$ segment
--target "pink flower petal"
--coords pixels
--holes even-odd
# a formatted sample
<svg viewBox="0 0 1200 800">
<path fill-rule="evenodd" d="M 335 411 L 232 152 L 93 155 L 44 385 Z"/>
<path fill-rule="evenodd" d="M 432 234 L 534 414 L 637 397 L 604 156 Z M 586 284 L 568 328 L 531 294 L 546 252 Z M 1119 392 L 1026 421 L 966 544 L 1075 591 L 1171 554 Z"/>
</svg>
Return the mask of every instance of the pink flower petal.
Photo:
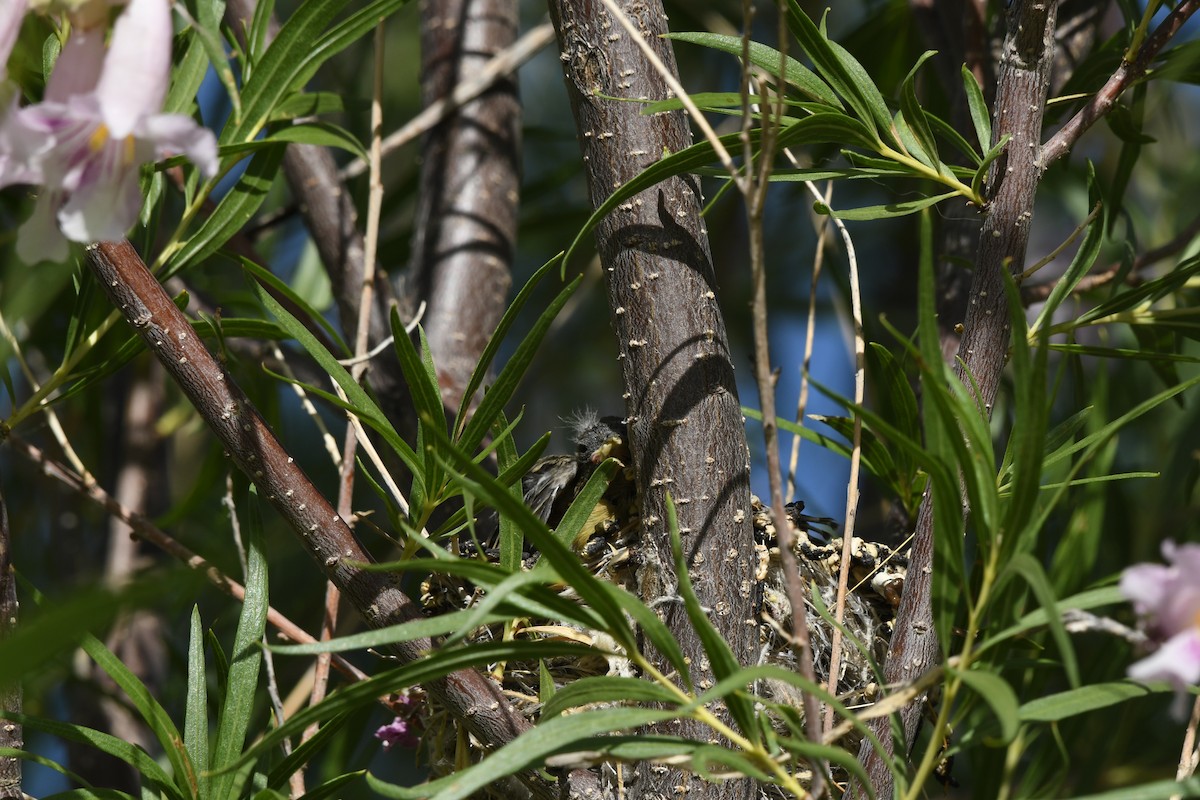
<svg viewBox="0 0 1200 800">
<path fill-rule="evenodd" d="M 140 119 L 160 111 L 166 93 L 170 72 L 172 28 L 169 0 L 132 0 L 114 25 L 111 44 L 96 89 L 105 123 L 115 139 L 122 139 L 131 132 Z"/>
<path fill-rule="evenodd" d="M 1146 658 L 1132 664 L 1128 669 L 1128 676 L 1134 680 L 1143 681 L 1163 680 L 1170 682 L 1179 691 L 1183 691 L 1187 685 L 1194 685 L 1200 682 L 1200 632 L 1193 628 L 1183 632 L 1167 640 L 1157 651 Z"/>
<path fill-rule="evenodd" d="M 142 118 L 134 134 L 140 139 L 155 144 L 155 157 L 163 157 L 179 153 L 186 155 L 189 160 L 198 167 L 205 177 L 211 177 L 216 174 L 219 164 L 216 139 L 212 131 L 198 125 L 191 117 L 175 114 L 156 114 Z"/>
<path fill-rule="evenodd" d="M 60 262 L 66 259 L 70 252 L 67 241 L 60 231 L 55 218 L 55 211 L 61 200 L 57 192 L 43 191 L 35 203 L 33 212 L 27 221 L 19 228 L 16 246 L 16 254 L 24 263 L 32 265 L 42 261 Z"/>
<path fill-rule="evenodd" d="M 6 74 L 5 67 L 16 41 L 27 6 L 27 0 L 6 0 L 0 7 L 0 81 Z"/>
<path fill-rule="evenodd" d="M 64 45 L 46 86 L 44 100 L 56 103 L 69 103 L 75 97 L 89 93 L 95 89 L 105 55 L 105 30 L 98 28 L 73 31 Z"/>
</svg>

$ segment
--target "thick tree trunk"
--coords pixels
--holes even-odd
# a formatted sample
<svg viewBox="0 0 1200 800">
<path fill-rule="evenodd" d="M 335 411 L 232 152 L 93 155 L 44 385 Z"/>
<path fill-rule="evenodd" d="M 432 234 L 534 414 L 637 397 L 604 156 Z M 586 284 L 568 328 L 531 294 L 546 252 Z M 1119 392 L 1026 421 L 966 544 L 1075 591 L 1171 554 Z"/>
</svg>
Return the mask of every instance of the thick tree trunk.
<svg viewBox="0 0 1200 800">
<path fill-rule="evenodd" d="M 693 178 L 677 177 L 663 182 L 624 203 L 598 226 L 595 237 L 606 276 L 612 324 L 619 343 L 628 419 L 642 508 L 647 563 L 644 567 L 643 600 L 672 596 L 676 586 L 665 519 L 668 491 L 676 504 L 686 564 L 700 600 L 742 663 L 754 662 L 759 640 L 750 602 L 754 553 L 749 511 L 748 452 L 701 207 L 700 187 Z M 596 205 L 667 151 L 676 153 L 692 143 L 687 121 L 681 111 L 644 116 L 640 105 L 605 97 L 658 100 L 671 94 L 637 45 L 598 0 L 553 0 L 550 5 L 582 150 L 592 202 Z M 757 797 L 749 780 L 709 786 L 690 776 L 641 764 L 627 784 L 628 797 L 671 797 L 697 790 L 705 797 Z M 622 8 L 670 70 L 676 69 L 669 43 L 658 37 L 668 29 L 660 2 L 621 2 Z M 702 648 L 679 602 L 659 606 L 690 660 L 697 688 L 714 682 Z M 712 731 L 692 726 L 674 726 L 670 731 L 709 740 Z"/>
</svg>

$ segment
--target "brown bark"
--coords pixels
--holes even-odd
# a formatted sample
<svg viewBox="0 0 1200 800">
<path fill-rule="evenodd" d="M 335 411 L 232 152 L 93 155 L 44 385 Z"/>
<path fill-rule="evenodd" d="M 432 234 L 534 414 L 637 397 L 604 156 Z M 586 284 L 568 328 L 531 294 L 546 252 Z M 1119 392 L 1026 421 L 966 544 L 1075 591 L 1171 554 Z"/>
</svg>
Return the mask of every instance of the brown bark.
<svg viewBox="0 0 1200 800">
<path fill-rule="evenodd" d="M 419 609 L 400 589 L 394 575 L 364 570 L 358 564 L 373 560 L 343 520 L 284 449 L 244 393 L 207 350 L 131 246 L 124 242 L 95 244 L 88 248 L 88 265 L 114 306 L 119 309 L 193 404 L 239 468 L 255 483 L 261 496 L 279 512 L 326 575 L 336 585 L 370 626 L 382 627 L 423 617 Z M 529 728 L 528 723 L 515 713 L 495 683 L 473 670 L 463 670 L 426 685 L 425 689 L 485 744 L 501 746 Z M 432 643 L 426 638 L 394 645 L 391 649 L 401 663 L 412 663 L 430 649 Z M 568 789 L 575 797 L 595 796 L 595 777 L 580 770 L 567 777 Z M 525 776 L 531 797 L 551 799 L 559 793 L 535 776 Z"/>
<path fill-rule="evenodd" d="M 436 366 L 444 404 L 455 413 L 478 359 L 505 310 L 516 237 L 519 190 L 520 110 L 514 78 L 498 80 L 487 92 L 460 107 L 425 136 L 412 264 L 404 285 L 413 296 L 405 298 L 413 311 L 422 299 L 426 300 L 425 330 Z M 425 0 L 421 8 L 422 98 L 425 107 L 451 96 L 456 85 L 482 68 L 490 59 L 517 39 L 517 8 L 514 0 Z"/>
<path fill-rule="evenodd" d="M 8 637 L 16 628 L 19 608 L 16 590 L 16 580 L 11 559 L 11 540 L 6 502 L 0 496 L 0 641 Z M 21 759 L 10 756 L 0 756 L 0 800 L 19 800 L 23 797 L 22 788 L 22 768 Z M 23 727 L 18 723 L 7 720 L 0 720 L 0 747 L 23 749 Z M 0 686 L 0 709 L 9 712 L 20 713 L 22 709 L 22 688 L 18 683 L 10 686 Z"/>
<path fill-rule="evenodd" d="M 672 594 L 676 583 L 665 522 L 668 491 L 677 505 L 685 562 L 702 604 L 743 665 L 755 661 L 758 638 L 750 597 L 753 545 L 750 525 L 747 448 L 705 227 L 700 215 L 700 189 L 695 179 L 677 176 L 636 195 L 598 225 L 595 237 L 606 279 L 612 324 L 619 343 L 629 429 L 642 507 L 647 563 L 643 582 L 644 601 Z M 644 116 L 638 104 L 603 98 L 663 99 L 669 90 L 635 43 L 597 0 L 554 0 L 550 3 L 592 200 L 595 206 L 667 151 L 675 153 L 692 143 L 686 120 L 681 111 Z M 640 764 L 626 787 L 631 798 L 672 796 L 698 790 L 706 797 L 757 797 L 749 780 L 706 786 L 693 776 Z M 670 70 L 676 69 L 673 53 L 665 39 L 666 17 L 659 2 L 621 2 L 621 6 Z M 691 660 L 695 684 L 700 688 L 714 681 L 705 654 L 678 601 L 663 605 L 664 618 Z M 712 731 L 682 724 L 670 730 L 708 740 Z"/>
<path fill-rule="evenodd" d="M 1004 272 L 1019 273 L 1024 263 L 1036 190 L 1043 171 L 1040 146 L 1042 121 L 1053 59 L 1057 1 L 1014 3 L 1009 12 L 998 77 L 998 86 L 992 126 L 996 142 L 1004 135 L 1011 135 L 1005 154 L 994 165 L 987 184 L 989 201 L 979 241 L 962 340 L 958 351 L 960 379 L 970 375 L 978 388 L 978 400 L 990 414 L 1009 347 L 1010 330 Z M 887 683 L 908 682 L 943 658 L 932 622 L 931 581 L 934 530 L 931 491 L 927 491 L 918 514 L 909 570 L 884 671 Z M 892 779 L 884 759 L 866 744 L 860 754 L 878 796 L 892 794 Z M 905 746 L 911 746 L 921 714 L 921 703 L 914 703 L 901 712 Z M 886 718 L 874 725 L 890 754 L 892 742 Z M 939 531 L 936 535 L 959 536 L 962 531 Z"/>
</svg>

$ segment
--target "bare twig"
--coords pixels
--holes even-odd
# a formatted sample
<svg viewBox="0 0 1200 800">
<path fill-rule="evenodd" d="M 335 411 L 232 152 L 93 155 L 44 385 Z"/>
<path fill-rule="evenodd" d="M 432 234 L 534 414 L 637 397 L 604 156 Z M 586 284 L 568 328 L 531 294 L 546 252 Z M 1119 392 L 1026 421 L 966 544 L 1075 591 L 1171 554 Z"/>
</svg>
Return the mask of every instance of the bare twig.
<svg viewBox="0 0 1200 800">
<path fill-rule="evenodd" d="M 438 125 L 460 108 L 485 92 L 501 77 L 511 74 L 540 50 L 554 40 L 553 26 L 547 22 L 530 30 L 511 45 L 497 53 L 482 67 L 460 81 L 449 96 L 444 97 L 427 106 L 416 116 L 381 141 L 381 155 L 385 157 Z M 363 174 L 368 168 L 368 162 L 360 158 L 347 163 L 340 171 L 340 177 L 345 181 Z"/>
<path fill-rule="evenodd" d="M 1169 241 L 1136 257 L 1125 278 L 1126 282 L 1133 284 L 1140 280 L 1140 273 L 1150 266 L 1174 255 L 1188 247 L 1200 233 L 1200 216 L 1197 216 L 1178 234 Z M 1111 283 L 1121 275 L 1122 264 L 1117 262 L 1100 272 L 1085 276 L 1078 283 L 1072 291 L 1076 294 L 1084 293 Z M 1021 291 L 1022 302 L 1026 305 L 1047 300 L 1057 281 L 1022 286 Z"/>
<path fill-rule="evenodd" d="M 750 36 L 754 8 L 751 0 L 743 0 L 744 32 L 742 38 L 742 71 L 741 90 L 743 106 L 741 136 L 746 170 L 736 181 L 745 202 L 752 287 L 752 328 L 754 347 L 754 372 L 760 403 L 772 517 L 778 537 L 785 591 L 792 610 L 789 639 L 801 676 L 816 683 L 813 652 L 807 618 L 808 592 L 795 556 L 795 530 L 788 520 L 784 507 L 775 393 L 778 378 L 771 366 L 763 222 L 770 175 L 774 163 L 777 136 L 784 109 L 782 92 L 776 94 L 774 103 L 767 102 L 762 111 L 760 146 L 756 170 L 750 132 L 753 117 L 750 98 L 752 61 L 749 56 Z M 819 742 L 821 735 L 820 703 L 813 694 L 806 692 L 803 696 L 805 734 L 811 742 Z M 780 7 L 777 18 L 780 47 L 780 74 L 784 73 L 788 33 L 785 8 Z M 828 766 L 819 760 L 813 764 L 811 792 L 819 798 L 824 791 Z"/>
<path fill-rule="evenodd" d="M 123 506 L 96 484 L 89 485 L 73 470 L 47 456 L 44 452 L 15 433 L 11 433 L 7 441 L 14 450 L 37 465 L 46 476 L 56 480 L 127 525 L 135 536 L 157 547 L 191 569 L 199 571 L 217 588 L 239 602 L 244 602 L 245 590 L 240 583 L 227 576 L 210 562 L 198 555 L 158 528 L 146 517 Z M 272 607 L 267 612 L 267 622 L 288 640 L 301 644 L 313 643 L 317 639 Z M 349 680 L 361 680 L 367 677 L 362 671 L 338 656 L 334 663 Z"/>
<path fill-rule="evenodd" d="M 1090 127 L 1109 112 L 1123 92 L 1141 78 L 1162 48 L 1169 42 L 1183 25 L 1200 7 L 1200 0 L 1183 0 L 1167 16 L 1136 52 L 1127 53 L 1117 70 L 1091 100 L 1042 146 L 1039 166 L 1044 169 L 1067 153 Z"/>
</svg>

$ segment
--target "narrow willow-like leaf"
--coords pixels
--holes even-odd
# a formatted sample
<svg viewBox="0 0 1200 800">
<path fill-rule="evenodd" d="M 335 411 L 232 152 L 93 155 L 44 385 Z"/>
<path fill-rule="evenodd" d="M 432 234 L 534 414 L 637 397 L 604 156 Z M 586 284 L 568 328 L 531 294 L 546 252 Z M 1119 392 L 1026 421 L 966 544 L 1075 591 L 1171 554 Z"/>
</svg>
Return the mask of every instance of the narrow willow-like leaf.
<svg viewBox="0 0 1200 800">
<path fill-rule="evenodd" d="M 935 561 L 932 579 L 932 594 L 935 624 L 940 642 L 951 642 L 952 627 L 963 585 L 963 555 L 962 516 L 956 479 L 946 486 L 945 473 L 953 472 L 949 466 L 955 462 L 953 439 L 962 439 L 956 426 L 946 427 L 937 414 L 924 414 L 926 443 L 930 460 L 938 464 L 943 475 L 942 480 L 933 486 L 934 523 L 937 534 L 933 537 Z M 932 224 L 927 212 L 921 216 L 918 285 L 918 340 L 924 365 L 921 381 L 924 397 L 931 398 L 948 394 L 936 318 L 936 285 L 933 273 Z M 938 473 L 930 470 L 931 478 L 938 478 Z"/>
<path fill-rule="evenodd" d="M 905 216 L 915 213 L 950 198 L 958 196 L 958 192 L 949 192 L 943 194 L 907 201 L 850 209 L 834 210 L 822 202 L 814 202 L 814 209 L 819 213 L 834 216 L 840 219 L 853 221 L 882 219 Z"/>
<path fill-rule="evenodd" d="M 1018 711 L 1021 722 L 1056 722 L 1096 710 L 1131 700 L 1158 694 L 1170 693 L 1174 691 L 1168 683 L 1160 682 L 1149 684 L 1124 680 L 1084 686 L 1035 699 L 1022 705 Z"/>
<path fill-rule="evenodd" d="M 676 671 L 686 690 L 693 691 L 693 686 L 689 661 L 685 657 L 679 643 L 658 614 L 638 598 L 621 588 L 606 581 L 600 581 L 599 586 L 622 611 L 631 617 L 642 635 L 662 654 Z"/>
<path fill-rule="evenodd" d="M 836 95 L 823 80 L 797 60 L 787 55 L 785 62 L 784 80 L 803 94 L 820 103 L 839 109 L 845 108 Z M 743 37 L 703 32 L 666 33 L 665 38 L 697 44 L 725 52 L 740 58 L 743 53 Z M 781 55 L 779 51 L 752 40 L 749 44 L 749 57 L 752 64 L 778 78 Z"/>
<path fill-rule="evenodd" d="M 332 123 L 318 120 L 299 124 L 285 125 L 273 130 L 264 141 L 306 144 L 338 149 L 364 160 L 368 157 L 363 146 L 352 133 Z"/>
<path fill-rule="evenodd" d="M 209 60 L 201 34 L 197 32 L 187 37 L 187 43 L 183 56 L 172 70 L 170 87 L 163 105 L 163 113 L 176 114 L 192 114 L 196 105 L 196 97 L 207 71 Z"/>
<path fill-rule="evenodd" d="M 339 386 L 348 397 L 348 406 L 361 419 L 381 434 L 413 474 L 414 485 L 422 480 L 421 464 L 413 450 L 399 435 L 375 402 L 311 333 L 307 328 L 279 303 L 262 287 L 254 283 L 253 288 L 265 307 Z M 322 393 L 328 397 L 330 393 Z"/>
<path fill-rule="evenodd" d="M 610 458 L 601 463 L 595 470 L 563 516 L 554 533 L 560 542 L 566 547 L 575 551 L 587 541 L 583 538 L 591 534 L 584 527 L 618 470 L 625 468 L 616 460 Z"/>
<path fill-rule="evenodd" d="M 417 799 L 435 797 L 439 800 L 465 800 L 501 778 L 538 766 L 549 756 L 581 749 L 580 742 L 600 734 L 632 729 L 672 719 L 674 715 L 668 711 L 628 708 L 607 708 L 556 717 L 538 725 L 476 764 L 437 780 L 415 787 L 403 787 L 383 782 L 368 773 L 367 780 L 372 790 L 384 797 Z"/>
<path fill-rule="evenodd" d="M 283 24 L 267 49 L 255 63 L 242 88 L 243 115 L 239 120 L 231 120 L 222 133 L 219 142 L 225 144 L 252 140 L 263 127 L 277 104 L 293 91 L 293 82 L 311 62 L 314 55 L 313 44 L 345 4 L 345 0 L 315 0 L 301 5 Z"/>
<path fill-rule="evenodd" d="M 937 170 L 939 162 L 938 147 L 932 131 L 926 119 L 926 114 L 916 95 L 915 84 L 916 76 L 922 65 L 938 51 L 927 50 L 918 59 L 901 85 L 901 113 L 911 132 L 924 152 L 930 159 L 930 166 Z"/>
<path fill-rule="evenodd" d="M 187 689 L 184 723 L 184 744 L 191 762 L 198 775 L 197 796 L 201 798 L 210 798 L 211 778 L 206 774 L 209 768 L 209 729 L 207 695 L 207 673 L 205 664 L 203 631 L 198 606 L 193 606 L 191 617 L 188 656 Z"/>
<path fill-rule="evenodd" d="M 1015 738 L 1019 725 L 1018 709 L 1019 705 L 1016 694 L 1006 680 L 997 674 L 977 669 L 963 671 L 950 668 L 951 673 L 957 676 L 990 707 L 1000 726 L 1002 742 L 1009 743 Z"/>
<path fill-rule="evenodd" d="M 282 145 L 274 145 L 256 153 L 234 187 L 219 201 L 215 209 L 200 226 L 168 260 L 159 278 L 164 280 L 203 260 L 215 252 L 245 226 L 264 201 L 271 186 L 278 175 L 284 149 Z"/>
<path fill-rule="evenodd" d="M 342 95 L 331 92 L 303 92 L 294 95 L 278 104 L 268 122 L 281 122 L 290 120 L 300 117 L 316 117 L 329 114 L 339 113 L 345 110 Z"/>
<path fill-rule="evenodd" d="M 870 130 L 873 136 L 877 137 L 880 131 L 888 131 L 891 124 L 891 116 L 880 93 L 861 66 L 849 53 L 823 35 L 796 0 L 788 0 L 788 26 L 806 54 L 813 62 L 818 72 Z"/>
<path fill-rule="evenodd" d="M 539 346 L 549 331 L 554 320 L 578 287 L 584 276 L 580 275 L 569 282 L 547 306 L 518 345 L 466 424 L 458 441 L 458 446 L 465 451 L 473 450 L 477 446 L 500 412 L 508 403 L 533 359 Z M 479 365 L 485 365 L 493 353 L 492 342 L 499 343 L 501 328 L 497 328 Z M 470 404 L 464 400 L 463 409 Z M 464 394 L 464 398 L 470 398 L 471 394 Z"/>
<path fill-rule="evenodd" d="M 0 718 L 21 724 L 27 731 L 34 730 L 92 748 L 122 761 L 131 766 L 149 786 L 163 793 L 171 800 L 183 800 L 197 797 L 193 792 L 183 792 L 177 781 L 173 780 L 153 758 L 137 745 L 106 733 L 79 725 L 31 716 L 11 711 L 0 711 Z"/>
<path fill-rule="evenodd" d="M 88 655 L 113 681 L 122 691 L 158 740 L 174 773 L 174 786 L 182 797 L 195 797 L 197 789 L 197 774 L 185 748 L 183 738 L 167 712 L 152 695 L 144 683 L 101 642 L 89 634 L 81 642 L 81 646 Z"/>
<path fill-rule="evenodd" d="M 261 646 L 266 623 L 268 604 L 268 575 L 257 489 L 251 485 L 239 504 L 247 552 L 247 573 L 245 579 L 245 592 L 231 656 L 227 688 L 217 722 L 217 733 L 212 753 L 213 770 L 222 770 L 236 763 L 242 751 L 257 696 L 262 657 Z M 238 793 L 237 781 L 242 776 L 236 772 L 219 772 L 212 779 L 213 797 L 235 797 Z"/>
<path fill-rule="evenodd" d="M 1039 604 L 1046 613 L 1047 624 L 1060 653 L 1063 664 L 1063 669 L 1072 688 L 1079 688 L 1081 683 L 1077 658 L 1074 649 L 1073 643 L 1063 624 L 1052 588 L 1041 564 L 1028 553 L 1017 553 L 1007 563 L 1004 569 L 1011 570 L 1022 577 L 1031 588 Z"/>
<path fill-rule="evenodd" d="M 319 325 L 333 344 L 339 348 L 339 354 L 344 357 L 351 355 L 350 349 L 335 326 L 319 310 L 315 308 L 286 282 L 267 269 L 248 258 L 239 255 L 238 261 L 243 270 L 260 283 L 268 285 L 276 292 L 282 295 L 304 313 L 308 320 Z M 229 320 L 223 320 L 223 324 L 229 325 Z"/>
<path fill-rule="evenodd" d="M 541 720 L 548 720 L 567 710 L 595 703 L 632 703 L 637 702 L 654 703 L 672 707 L 678 705 L 679 699 L 677 694 L 658 684 L 638 678 L 605 675 L 581 678 L 570 683 L 556 692 L 553 697 L 542 709 Z"/>
<path fill-rule="evenodd" d="M 560 253 L 545 263 L 533 274 L 516 295 L 506 309 L 479 358 L 467 383 L 464 393 L 464 398 L 473 398 L 487 377 L 493 361 L 518 316 L 533 295 L 536 288 L 560 261 L 562 254 Z M 466 423 L 470 403 L 464 402 L 458 410 L 452 430 L 455 440 L 469 450 L 474 449 L 474 444 L 461 438 L 462 432 Z M 487 427 L 481 429 L 486 431 Z"/>
<path fill-rule="evenodd" d="M 442 431 L 431 429 L 431 435 L 439 439 L 438 452 L 448 456 L 446 467 L 464 490 L 480 497 L 503 514 L 509 514 L 542 555 L 542 559 L 588 604 L 608 623 L 603 627 L 623 646 L 634 647 L 633 635 L 623 614 L 600 587 L 603 581 L 590 573 L 577 556 L 554 536 L 547 527 L 524 503 L 519 501 L 489 473 L 451 443 Z"/>
<path fill-rule="evenodd" d="M 1002 547 L 1009 554 L 1034 548 L 1039 530 L 1027 525 L 1039 498 L 1044 455 L 1044 445 L 1049 413 L 1046 384 L 1048 350 L 1043 346 L 1047 338 L 1044 331 L 1039 334 L 1036 351 L 1031 354 L 1027 334 L 1025 314 L 1015 283 L 1006 271 L 1004 276 L 1012 344 L 1010 362 L 1013 368 L 1013 391 L 1016 416 L 1008 448 L 1013 454 L 1011 487 L 1003 518 L 1003 529 L 1006 535 Z"/>
<path fill-rule="evenodd" d="M 352 718 L 348 712 L 337 715 L 323 725 L 313 734 L 306 738 L 268 773 L 266 783 L 268 789 L 283 789 L 293 774 L 307 766 L 321 749 L 329 745 L 335 734 Z"/>
<path fill-rule="evenodd" d="M 1041 331 L 1053 318 L 1054 313 L 1065 299 L 1070 296 L 1081 279 L 1091 270 L 1100 254 L 1106 231 L 1106 215 L 1098 215 L 1087 228 L 1082 242 L 1063 276 L 1057 280 L 1038 317 L 1032 327 L 1033 331 Z M 1089 190 L 1089 207 L 1095 208 L 1100 201 L 1100 194 L 1096 179 L 1094 166 L 1090 160 L 1087 163 L 1087 179 Z"/>
<path fill-rule="evenodd" d="M 340 713 L 362 709 L 366 705 L 373 705 L 380 696 L 409 687 L 434 681 L 459 670 L 478 667 L 502 661 L 536 661 L 541 658 L 575 659 L 596 654 L 592 648 L 576 643 L 547 639 L 538 641 L 501 641 L 477 643 L 464 647 L 435 650 L 422 659 L 344 687 L 332 693 L 321 703 L 296 712 L 283 724 L 268 731 L 244 752 L 236 766 L 251 763 L 279 746 L 281 740 L 300 734 L 309 725 L 331 719 Z"/>
<path fill-rule="evenodd" d="M 1054 613 L 1061 615 L 1064 611 L 1072 609 L 1085 610 L 1128 602 L 1116 586 L 1089 590 L 1058 601 L 1054 606 Z M 976 656 L 981 655 L 990 648 L 1007 640 L 1030 631 L 1042 628 L 1048 624 L 1050 613 L 1043 607 L 1027 614 L 1013 625 L 983 640 L 976 649 Z"/>
<path fill-rule="evenodd" d="M 964 65 L 961 71 L 970 114 L 979 145 L 980 152 L 986 153 L 992 148 L 990 113 L 986 105 L 981 88 L 973 73 Z"/>
</svg>

